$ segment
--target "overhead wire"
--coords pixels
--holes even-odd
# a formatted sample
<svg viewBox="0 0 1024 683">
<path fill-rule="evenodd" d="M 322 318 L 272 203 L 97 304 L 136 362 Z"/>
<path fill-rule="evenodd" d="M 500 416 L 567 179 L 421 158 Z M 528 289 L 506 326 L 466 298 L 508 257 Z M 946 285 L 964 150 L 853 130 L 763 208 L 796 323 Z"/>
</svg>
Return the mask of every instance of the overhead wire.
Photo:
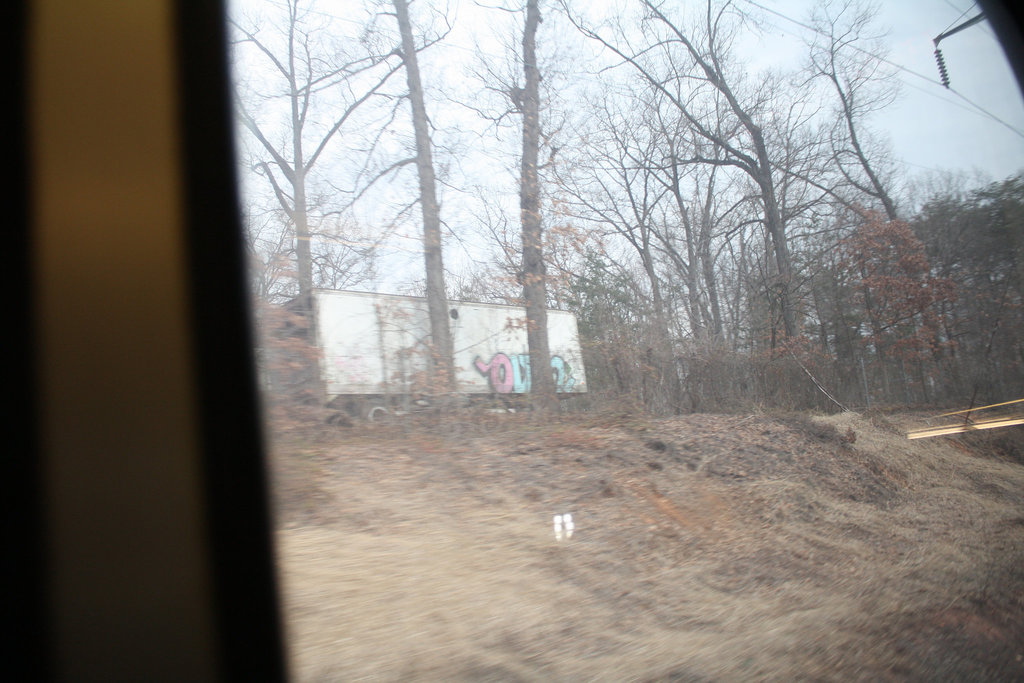
<svg viewBox="0 0 1024 683">
<path fill-rule="evenodd" d="M 958 22 L 969 12 L 970 12 L 977 3 L 975 2 L 970 6 L 966 9 L 961 12 L 959 16 L 946 27 L 946 28 L 939 32 L 940 35 L 944 33 L 954 26 Z M 946 4 L 956 11 L 959 11 L 959 9 L 947 0 Z"/>
<path fill-rule="evenodd" d="M 978 8 L 979 11 L 983 11 L 981 7 L 979 7 L 977 2 L 973 2 L 968 8 L 961 13 L 957 20 L 950 24 L 943 32 L 950 29 L 949 28 L 954 24 L 961 19 L 974 8 Z M 979 27 L 993 39 L 998 40 L 992 28 L 986 24 L 979 24 Z M 959 12 L 961 10 L 949 0 L 944 0 L 945 4 L 954 10 Z"/>
<path fill-rule="evenodd" d="M 850 48 L 927 82 L 932 85 L 937 85 L 957 96 L 973 108 L 974 113 L 988 118 L 998 123 L 1017 135 L 1024 139 L 1024 132 L 992 113 L 952 87 L 946 87 L 939 81 L 891 60 L 873 53 L 865 49 L 851 45 Z M 811 25 L 788 16 L 781 12 L 766 6 L 755 0 L 743 0 L 747 3 L 802 28 L 824 37 L 829 37 L 828 35 Z M 952 104 L 950 100 L 943 100 Z"/>
<path fill-rule="evenodd" d="M 1016 135 L 1024 138 L 1023 132 L 978 104 L 954 88 L 945 86 L 942 82 L 884 57 L 876 55 L 865 49 L 851 45 L 850 48 L 887 64 L 898 70 L 925 81 L 932 85 L 937 85 L 957 96 L 969 105 L 970 109 L 959 105 L 966 110 L 987 118 L 1005 127 Z M 811 25 L 796 19 L 754 0 L 743 0 L 749 4 L 811 32 L 827 37 L 825 33 Z M 497 55 L 491 54 L 483 50 L 471 48 L 462 45 L 449 43 L 444 46 L 470 52 L 476 52 L 496 59 Z M 973 2 L 967 9 L 962 11 L 947 0 L 947 4 L 953 9 L 962 13 L 945 29 L 946 31 L 978 4 Z M 361 24 L 356 20 L 340 17 L 325 12 L 307 9 L 308 12 L 320 14 L 351 24 Z M 263 0 L 269 4 L 282 7 L 283 3 L 278 0 Z M 958 106 L 953 101 L 937 96 L 939 100 Z M 918 88 L 922 92 L 928 92 Z"/>
</svg>

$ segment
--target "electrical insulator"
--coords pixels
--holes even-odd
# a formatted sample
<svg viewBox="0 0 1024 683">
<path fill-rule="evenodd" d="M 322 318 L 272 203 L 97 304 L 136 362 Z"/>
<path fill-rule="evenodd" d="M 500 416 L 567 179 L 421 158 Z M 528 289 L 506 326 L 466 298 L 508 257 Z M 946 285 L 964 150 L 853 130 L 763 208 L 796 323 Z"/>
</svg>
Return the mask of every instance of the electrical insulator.
<svg viewBox="0 0 1024 683">
<path fill-rule="evenodd" d="M 948 89 L 950 85 L 949 77 L 942 53 L 937 47 L 934 52 L 938 68 L 942 85 Z"/>
</svg>

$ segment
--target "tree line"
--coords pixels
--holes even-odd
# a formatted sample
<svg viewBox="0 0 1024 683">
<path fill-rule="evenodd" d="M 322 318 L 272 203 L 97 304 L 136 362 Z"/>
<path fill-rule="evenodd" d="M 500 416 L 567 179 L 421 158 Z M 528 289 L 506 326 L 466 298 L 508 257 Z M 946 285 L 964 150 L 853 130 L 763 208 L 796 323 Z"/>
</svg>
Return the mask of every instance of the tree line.
<svg viewBox="0 0 1024 683">
<path fill-rule="evenodd" d="M 460 298 L 525 306 L 536 408 L 553 410 L 554 387 L 548 374 L 545 309 L 558 307 L 577 314 L 592 404 L 624 404 L 660 414 L 766 406 L 831 409 L 856 406 L 984 402 L 1015 398 L 1024 377 L 1024 179 L 1019 176 L 974 187 L 953 176 L 934 176 L 930 186 L 905 174 L 875 128 L 899 94 L 871 8 L 852 1 L 818 4 L 807 18 L 802 64 L 787 71 L 750 71 L 739 47 L 762 30 L 754 8 L 743 2 L 674 3 L 636 0 L 619 16 L 598 16 L 584 3 L 533 0 L 478 8 L 502 19 L 506 39 L 480 49 L 460 72 L 464 88 L 454 87 L 431 54 L 450 40 L 459 18 L 403 0 L 368 0 L 342 24 L 309 1 L 286 0 L 271 17 L 232 15 L 238 73 L 237 98 L 248 187 L 245 204 L 255 294 L 268 306 L 304 299 L 314 287 L 377 287 L 383 245 L 405 226 L 418 225 L 422 270 L 410 289 L 427 297 L 437 376 L 452 379 L 447 300 Z M 470 148 L 491 135 L 506 181 L 504 203 L 479 177 L 452 171 L 467 154 L 453 111 L 475 116 L 480 125 Z M 470 237 L 479 244 L 473 260 L 452 265 L 445 252 Z M 382 197 L 392 198 L 373 225 L 356 217 L 367 203 L 380 207 Z"/>
</svg>

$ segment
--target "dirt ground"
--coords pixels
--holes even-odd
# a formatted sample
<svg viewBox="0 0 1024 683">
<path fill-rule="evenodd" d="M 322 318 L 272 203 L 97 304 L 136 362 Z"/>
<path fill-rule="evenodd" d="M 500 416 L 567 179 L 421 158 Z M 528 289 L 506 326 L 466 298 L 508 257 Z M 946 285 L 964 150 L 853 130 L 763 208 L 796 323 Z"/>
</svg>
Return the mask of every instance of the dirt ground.
<svg viewBox="0 0 1024 683">
<path fill-rule="evenodd" d="M 696 415 L 660 420 L 624 416 L 568 416 L 542 424 L 527 417 L 479 415 L 430 426 L 410 423 L 341 429 L 314 442 L 283 439 L 272 458 L 278 520 L 277 544 L 292 675 L 298 681 L 1024 680 L 1024 429 L 1017 427 L 963 436 L 909 441 L 905 431 L 925 424 L 916 416 L 864 416 L 846 413 L 834 416 Z M 571 539 L 556 540 L 553 515 L 571 513 L 576 527 Z"/>
</svg>

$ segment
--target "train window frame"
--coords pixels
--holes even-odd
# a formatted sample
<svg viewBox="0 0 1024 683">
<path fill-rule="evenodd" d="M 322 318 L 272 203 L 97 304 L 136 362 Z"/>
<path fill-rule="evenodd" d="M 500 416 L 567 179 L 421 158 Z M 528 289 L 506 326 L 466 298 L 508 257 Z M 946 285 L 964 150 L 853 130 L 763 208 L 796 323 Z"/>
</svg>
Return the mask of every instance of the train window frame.
<svg viewBox="0 0 1024 683">
<path fill-rule="evenodd" d="M 187 269 L 190 274 L 191 329 L 199 392 L 195 407 L 199 413 L 205 501 L 209 516 L 206 523 L 222 678 L 246 680 L 282 680 L 286 677 L 266 474 L 258 398 L 234 157 L 224 3 L 199 0 L 160 0 L 172 7 L 178 76 Z M 12 353 L 26 361 L 13 369 L 13 381 L 6 386 L 14 409 L 7 414 L 19 438 L 5 482 L 6 519 L 19 521 L 20 525 L 4 524 L 8 550 L 21 561 L 12 565 L 5 598 L 7 631 L 18 635 L 8 643 L 11 668 L 37 672 L 43 681 L 55 674 L 47 659 L 52 651 L 54 635 L 50 629 L 45 581 L 48 560 L 44 549 L 49 505 L 43 446 L 47 434 L 34 431 L 39 421 L 35 367 L 41 360 L 37 351 L 35 297 L 30 288 L 34 222 L 30 202 L 33 162 L 27 141 L 31 133 L 28 26 L 35 3 L 28 0 L 8 6 L 16 40 L 8 42 L 11 59 L 5 61 L 17 104 L 14 152 L 17 169 L 15 181 L 15 252 L 20 263 L 8 271 L 17 291 Z M 1022 10 L 1007 3 L 984 0 L 978 3 L 988 12 L 1020 87 L 1024 86 L 1024 48 L 1021 25 Z"/>
<path fill-rule="evenodd" d="M 175 28 L 179 60 L 180 104 L 187 235 L 195 332 L 195 349 L 201 393 L 201 423 L 207 491 L 211 503 L 209 523 L 218 615 L 220 624 L 222 667 L 233 676 L 248 680 L 279 680 L 285 678 L 284 644 L 272 538 L 269 489 L 256 373 L 255 350 L 235 159 L 233 113 L 228 55 L 226 2 L 177 1 Z"/>
</svg>

